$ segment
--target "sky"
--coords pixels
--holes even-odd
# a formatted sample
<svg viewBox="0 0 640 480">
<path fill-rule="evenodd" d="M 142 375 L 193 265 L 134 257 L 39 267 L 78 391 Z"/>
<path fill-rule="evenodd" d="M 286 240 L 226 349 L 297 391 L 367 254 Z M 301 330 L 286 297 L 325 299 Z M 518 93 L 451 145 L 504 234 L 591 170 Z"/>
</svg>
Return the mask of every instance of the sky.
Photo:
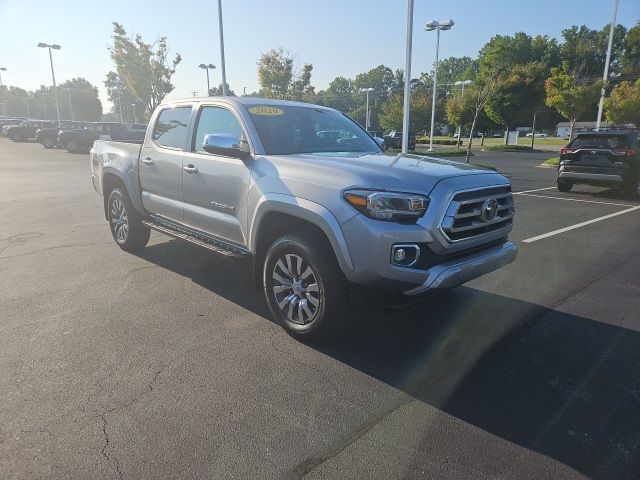
<svg viewBox="0 0 640 480">
<path fill-rule="evenodd" d="M 62 46 L 62 50 L 53 52 L 56 80 L 60 83 L 74 77 L 84 77 L 99 88 L 105 111 L 109 109 L 103 82 L 107 72 L 113 68 L 107 48 L 111 40 L 113 20 L 121 23 L 128 32 L 140 33 L 147 42 L 166 35 L 172 52 L 179 52 L 183 59 L 172 79 L 175 88 L 168 98 L 177 98 L 206 93 L 206 73 L 197 67 L 201 63 L 214 63 L 218 68 L 212 72 L 211 86 L 221 83 L 217 0 L 182 0 L 177 3 L 164 0 L 111 0 L 104 2 L 89 0 L 0 0 L 0 67 L 8 68 L 2 75 L 3 83 L 30 90 L 52 83 L 47 51 L 36 47 L 39 42 L 56 43 Z M 236 94 L 258 90 L 257 61 L 261 54 L 272 48 L 282 47 L 295 55 L 300 66 L 304 63 L 313 63 L 312 85 L 318 90 L 326 87 L 335 76 L 353 77 L 382 63 L 392 68 L 404 68 L 407 0 L 222 0 L 223 9 L 227 81 Z M 482 46 L 495 34 L 510 35 L 520 30 L 532 35 L 543 34 L 559 38 L 563 29 L 575 24 L 599 28 L 611 22 L 612 0 L 451 0 L 445 1 L 415 0 L 412 72 L 412 78 L 431 69 L 435 56 L 435 32 L 424 32 L 424 24 L 431 20 L 454 19 L 455 27 L 441 34 L 440 58 L 465 55 L 475 57 Z M 619 0 L 617 22 L 631 28 L 640 18 L 640 0 Z"/>
</svg>

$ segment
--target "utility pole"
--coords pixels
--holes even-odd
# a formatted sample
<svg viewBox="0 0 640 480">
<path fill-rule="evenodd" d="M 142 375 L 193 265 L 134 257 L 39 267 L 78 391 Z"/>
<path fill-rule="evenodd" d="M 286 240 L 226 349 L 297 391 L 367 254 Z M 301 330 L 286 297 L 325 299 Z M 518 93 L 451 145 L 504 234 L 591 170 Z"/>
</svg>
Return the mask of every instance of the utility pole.
<svg viewBox="0 0 640 480">
<path fill-rule="evenodd" d="M 603 78 L 603 86 L 601 90 L 601 94 L 599 102 L 598 112 L 596 126 L 596 130 L 600 129 L 604 98 L 606 93 L 605 89 L 608 78 L 610 59 L 611 59 L 611 54 L 616 22 L 618 4 L 618 0 L 613 0 L 613 7 L 612 20 L 610 28 L 607 53 L 605 66 Z"/>
<path fill-rule="evenodd" d="M 414 4 L 413 0 L 407 0 L 407 16 L 406 35 L 405 58 L 404 85 L 403 121 L 402 151 L 403 155 L 408 153 L 409 139 L 410 96 L 410 92 L 412 49 L 412 41 L 413 19 Z"/>
<path fill-rule="evenodd" d="M 8 70 L 4 67 L 0 67 L 0 114 L 4 114 L 6 110 L 6 107 L 4 101 L 4 90 L 2 80 L 2 72 Z"/>
</svg>

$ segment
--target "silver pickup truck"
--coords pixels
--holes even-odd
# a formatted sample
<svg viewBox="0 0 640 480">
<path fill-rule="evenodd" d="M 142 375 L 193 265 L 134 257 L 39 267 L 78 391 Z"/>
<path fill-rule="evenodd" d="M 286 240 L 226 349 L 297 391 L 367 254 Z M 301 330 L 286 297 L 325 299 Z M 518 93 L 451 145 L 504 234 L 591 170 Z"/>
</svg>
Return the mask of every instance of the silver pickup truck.
<svg viewBox="0 0 640 480">
<path fill-rule="evenodd" d="M 408 297 L 452 288 L 510 263 L 516 258 L 517 247 L 506 239 L 513 225 L 514 207 L 509 180 L 496 172 L 450 161 L 413 155 L 390 156 L 360 125 L 338 111 L 315 105 L 255 98 L 213 97 L 169 102 L 158 107 L 152 116 L 143 145 L 96 140 L 90 155 L 93 186 L 104 199 L 104 211 L 114 239 L 123 250 L 134 251 L 147 245 L 151 228 L 227 256 L 251 257 L 273 317 L 292 335 L 305 341 L 325 337 L 348 311 L 350 285 L 394 291 Z"/>
</svg>

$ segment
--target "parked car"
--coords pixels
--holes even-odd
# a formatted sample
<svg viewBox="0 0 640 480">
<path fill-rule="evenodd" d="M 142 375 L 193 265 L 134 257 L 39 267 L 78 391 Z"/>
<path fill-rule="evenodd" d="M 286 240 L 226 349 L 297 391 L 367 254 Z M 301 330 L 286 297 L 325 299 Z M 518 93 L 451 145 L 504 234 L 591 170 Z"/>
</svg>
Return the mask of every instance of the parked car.
<svg viewBox="0 0 640 480">
<path fill-rule="evenodd" d="M 10 126 L 19 125 L 26 121 L 24 120 L 26 119 L 17 118 L 13 119 L 5 119 L 1 122 L 2 128 L 0 136 L 7 137 L 6 133 L 8 129 Z"/>
<path fill-rule="evenodd" d="M 360 125 L 336 110 L 309 104 L 248 97 L 212 97 L 163 103 L 154 112 L 143 145 L 96 140 L 90 154 L 93 186 L 103 198 L 104 213 L 115 241 L 125 252 L 144 248 L 153 229 L 226 256 L 250 259 L 272 314 L 291 335 L 307 341 L 328 335 L 348 313 L 349 285 L 395 291 L 407 299 L 452 288 L 514 261 L 518 248 L 506 239 L 513 225 L 514 207 L 509 180 L 496 172 L 456 162 L 412 155 L 388 157 Z M 322 131 L 350 132 L 337 138 L 316 134 Z"/>
<path fill-rule="evenodd" d="M 386 148 L 402 149 L 402 131 L 392 131 L 383 137 Z M 415 150 L 416 141 L 416 137 L 409 135 L 409 150 Z"/>
<path fill-rule="evenodd" d="M 88 151 L 92 146 L 94 141 L 100 139 L 107 139 L 116 141 L 142 143 L 146 130 L 141 128 L 145 125 L 139 124 L 135 124 L 135 129 L 130 125 L 113 122 L 95 122 L 87 125 L 84 129 L 64 131 L 60 132 L 58 136 L 58 144 L 70 152 Z"/>
<path fill-rule="evenodd" d="M 57 122 L 49 121 L 26 121 L 18 125 L 11 125 L 6 127 L 5 135 L 13 141 L 18 142 L 24 141 L 36 138 L 37 129 L 54 127 Z"/>
<path fill-rule="evenodd" d="M 535 134 L 535 138 L 547 138 L 548 136 L 548 134 L 540 132 L 541 133 L 536 132 Z M 534 133 L 530 132 L 525 135 L 525 136 L 529 138 L 531 138 L 533 134 Z"/>
<path fill-rule="evenodd" d="M 81 130 L 88 124 L 85 122 L 62 122 L 60 126 L 41 128 L 36 131 L 36 140 L 46 148 L 53 148 L 58 146 L 58 136 L 61 131 L 76 130 Z"/>
<path fill-rule="evenodd" d="M 569 192 L 574 185 L 581 184 L 600 186 L 620 187 L 640 197 L 640 161 L 638 137 L 635 133 L 596 132 L 580 133 L 565 147 L 561 151 L 557 180 L 557 189 L 563 192 Z"/>
</svg>

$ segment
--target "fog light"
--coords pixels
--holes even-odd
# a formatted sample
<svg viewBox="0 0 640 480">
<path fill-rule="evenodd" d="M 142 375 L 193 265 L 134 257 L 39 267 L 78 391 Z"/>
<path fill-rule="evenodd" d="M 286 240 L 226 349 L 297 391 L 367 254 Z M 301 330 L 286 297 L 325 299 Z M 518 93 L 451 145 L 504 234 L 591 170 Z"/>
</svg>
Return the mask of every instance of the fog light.
<svg viewBox="0 0 640 480">
<path fill-rule="evenodd" d="M 403 261 L 406 257 L 406 253 L 404 249 L 400 248 L 396 250 L 394 254 L 394 261 L 399 263 Z"/>
<path fill-rule="evenodd" d="M 392 264 L 397 266 L 410 267 L 416 264 L 420 256 L 420 249 L 418 245 L 414 244 L 403 244 L 392 246 L 390 259 Z"/>
</svg>

